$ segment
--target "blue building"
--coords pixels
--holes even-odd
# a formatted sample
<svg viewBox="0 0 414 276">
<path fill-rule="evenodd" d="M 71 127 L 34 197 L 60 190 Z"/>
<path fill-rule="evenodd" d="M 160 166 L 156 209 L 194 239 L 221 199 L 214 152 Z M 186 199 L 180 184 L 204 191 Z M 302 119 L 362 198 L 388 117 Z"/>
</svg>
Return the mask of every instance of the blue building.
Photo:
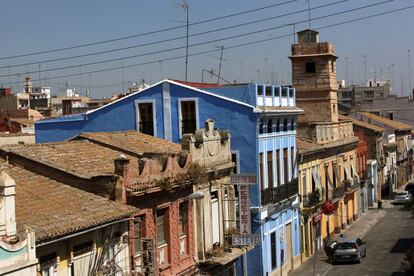
<svg viewBox="0 0 414 276">
<path fill-rule="evenodd" d="M 169 80 L 164 80 L 144 90 L 131 94 L 112 103 L 84 114 L 74 115 L 39 121 L 35 124 L 36 142 L 40 143 L 62 141 L 84 132 L 135 130 L 176 142 L 180 141 L 184 133 L 192 133 L 197 128 L 202 128 L 202 123 L 207 119 L 213 119 L 217 128 L 230 130 L 232 138 L 231 146 L 238 173 L 252 173 L 258 176 L 259 184 L 250 186 L 252 233 L 261 235 L 261 244 L 248 252 L 244 258 L 238 262 L 238 272 L 245 271 L 249 275 L 268 275 L 284 273 L 297 266 L 300 255 L 300 225 L 296 157 L 296 118 L 302 111 L 296 107 L 295 89 L 281 86 L 250 84 L 222 86 L 216 85 L 192 84 Z"/>
</svg>

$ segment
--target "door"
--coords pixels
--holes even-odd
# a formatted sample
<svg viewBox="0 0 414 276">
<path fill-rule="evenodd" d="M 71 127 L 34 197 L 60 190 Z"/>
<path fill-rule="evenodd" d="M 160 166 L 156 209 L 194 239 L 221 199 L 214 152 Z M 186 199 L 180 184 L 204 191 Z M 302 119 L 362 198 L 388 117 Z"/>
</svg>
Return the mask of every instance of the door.
<svg viewBox="0 0 414 276">
<path fill-rule="evenodd" d="M 285 263 L 289 263 L 291 261 L 292 255 L 292 233 L 291 223 L 290 223 L 286 225 L 286 252 Z"/>
<path fill-rule="evenodd" d="M 217 197 L 213 198 L 212 196 L 211 203 L 211 214 L 212 224 L 212 243 L 218 245 L 220 242 L 220 230 L 219 211 L 219 203 Z"/>
</svg>

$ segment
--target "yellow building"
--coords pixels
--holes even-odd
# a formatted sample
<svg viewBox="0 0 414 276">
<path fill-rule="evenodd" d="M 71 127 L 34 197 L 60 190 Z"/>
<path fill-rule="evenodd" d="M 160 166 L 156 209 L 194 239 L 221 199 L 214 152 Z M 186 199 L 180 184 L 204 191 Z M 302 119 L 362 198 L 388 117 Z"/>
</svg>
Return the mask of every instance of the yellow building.
<svg viewBox="0 0 414 276">
<path fill-rule="evenodd" d="M 358 215 L 358 205 L 357 200 L 359 184 L 356 174 L 356 156 L 355 143 L 358 141 L 353 137 L 349 137 L 349 139 L 345 139 L 341 145 L 334 143 L 322 145 L 302 138 L 297 138 L 297 144 L 299 152 L 299 191 L 302 199 L 301 203 L 302 213 L 301 225 L 302 241 L 302 260 L 305 260 L 313 254 L 314 250 L 322 248 L 324 239 L 337 233 L 339 233 L 355 220 Z M 327 201 L 331 201 L 335 207 L 333 214 L 329 215 L 325 215 L 322 211 L 322 204 Z"/>
</svg>

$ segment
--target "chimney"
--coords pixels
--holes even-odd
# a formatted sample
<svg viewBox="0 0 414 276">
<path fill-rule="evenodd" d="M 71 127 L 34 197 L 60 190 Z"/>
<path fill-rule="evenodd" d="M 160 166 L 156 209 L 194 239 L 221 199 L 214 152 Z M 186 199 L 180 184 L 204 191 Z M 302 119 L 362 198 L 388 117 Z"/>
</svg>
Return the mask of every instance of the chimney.
<svg viewBox="0 0 414 276">
<path fill-rule="evenodd" d="M 122 154 L 114 160 L 114 163 L 115 169 L 114 173 L 120 176 L 126 177 L 126 176 L 128 172 L 128 165 L 130 161 L 124 154 Z"/>
<path fill-rule="evenodd" d="M 6 172 L 2 172 L 0 176 L 0 237 L 6 236 L 6 240 L 13 241 L 13 242 L 17 240 L 16 231 L 15 206 L 15 182 Z"/>
<path fill-rule="evenodd" d="M 120 198 L 123 204 L 127 204 L 127 198 L 126 187 L 128 184 L 128 180 L 129 168 L 128 170 L 130 160 L 123 154 L 122 154 L 114 160 L 114 168 L 115 166 L 114 173 L 117 175 L 122 177 L 118 180 L 118 185 L 117 183 L 118 188 L 116 193 L 115 194 L 115 199 L 119 199 Z"/>
</svg>

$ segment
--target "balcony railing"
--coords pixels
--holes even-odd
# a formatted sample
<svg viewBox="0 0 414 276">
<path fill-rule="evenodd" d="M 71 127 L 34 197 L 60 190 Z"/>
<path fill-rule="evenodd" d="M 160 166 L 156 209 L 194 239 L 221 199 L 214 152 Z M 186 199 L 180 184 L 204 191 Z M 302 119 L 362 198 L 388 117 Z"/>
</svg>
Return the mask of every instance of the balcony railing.
<svg viewBox="0 0 414 276">
<path fill-rule="evenodd" d="M 318 190 L 317 190 L 312 191 L 312 192 L 302 196 L 303 208 L 312 208 L 322 202 L 322 196 L 320 191 Z"/>
<path fill-rule="evenodd" d="M 318 122 L 314 123 L 315 127 L 315 138 L 318 143 L 324 143 L 352 137 L 354 136 L 352 122 L 334 122 L 336 123 L 328 122 Z"/>
<path fill-rule="evenodd" d="M 278 186 L 274 188 L 270 188 L 266 189 L 261 192 L 261 201 L 262 205 L 266 205 L 272 203 L 277 203 L 290 198 L 291 197 L 298 194 L 298 180 L 296 177 L 286 184 Z"/>
<path fill-rule="evenodd" d="M 351 180 L 349 180 L 345 182 L 345 192 L 347 193 L 351 193 L 353 192 L 359 188 L 359 183 L 357 178 L 355 177 Z"/>
<path fill-rule="evenodd" d="M 343 197 L 345 194 L 345 187 L 341 186 L 339 187 L 334 187 L 332 191 L 332 199 L 337 199 Z"/>
</svg>

